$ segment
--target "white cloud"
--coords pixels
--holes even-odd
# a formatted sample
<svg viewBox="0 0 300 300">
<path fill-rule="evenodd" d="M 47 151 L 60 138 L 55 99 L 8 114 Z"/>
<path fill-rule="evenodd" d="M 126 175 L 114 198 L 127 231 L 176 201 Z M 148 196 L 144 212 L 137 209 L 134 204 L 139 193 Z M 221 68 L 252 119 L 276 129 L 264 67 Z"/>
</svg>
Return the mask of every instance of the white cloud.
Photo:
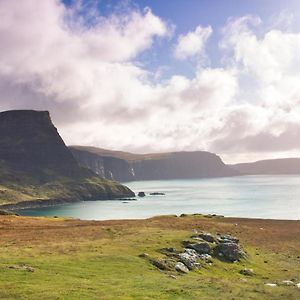
<svg viewBox="0 0 300 300">
<path fill-rule="evenodd" d="M 82 20 L 76 21 L 78 7 L 69 10 L 57 1 L 43 1 L 33 0 L 22 2 L 16 1 L 1 2 L 0 34 L 3 45 L 0 50 L 0 91 L 3 96 L 1 103 L 1 109 L 20 108 L 49 109 L 64 138 L 68 143 L 87 144 L 116 148 L 131 149 L 167 150 L 188 146 L 193 147 L 188 132 L 192 127 L 192 132 L 207 131 L 201 120 L 212 109 L 219 109 L 231 99 L 223 94 L 228 91 L 233 95 L 235 87 L 233 75 L 221 69 L 207 69 L 199 70 L 196 77 L 191 80 L 184 77 L 175 75 L 165 82 L 154 84 L 149 80 L 147 71 L 132 61 L 142 51 L 150 47 L 155 37 L 167 36 L 171 29 L 148 9 L 143 12 L 133 11 L 125 15 L 115 15 L 104 17 L 95 15 L 96 11 L 91 12 L 94 21 L 92 26 L 86 26 Z M 198 147 L 207 148 L 204 140 Z M 194 119 L 199 123 L 191 124 Z M 174 141 L 182 139 L 180 143 Z"/>
<path fill-rule="evenodd" d="M 204 54 L 206 42 L 211 35 L 213 31 L 211 26 L 204 27 L 200 26 L 199 26 L 193 31 L 189 32 L 185 35 L 180 35 L 177 42 L 174 52 L 175 57 L 182 60 L 186 59 L 190 57 L 201 56 Z"/>
<path fill-rule="evenodd" d="M 300 144 L 296 132 L 300 125 L 300 60 L 298 54 L 300 50 L 300 34 L 274 29 L 265 32 L 259 36 L 248 24 L 257 26 L 261 23 L 260 19 L 248 16 L 230 22 L 224 29 L 224 39 L 221 43 L 222 47 L 232 51 L 230 66 L 236 70 L 239 81 L 239 93 L 237 97 L 241 100 L 238 110 L 236 109 L 228 116 L 221 129 L 222 135 L 214 141 L 213 146 L 214 150 L 230 153 L 250 153 L 258 156 L 268 154 L 273 151 L 275 156 L 286 155 L 289 149 L 294 154 L 296 149 L 300 154 Z M 229 123 L 234 126 L 227 126 Z"/>
<path fill-rule="evenodd" d="M 252 157 L 260 157 L 261 153 L 268 156 L 273 151 L 280 155 L 299 152 L 300 144 L 297 131 L 300 127 L 300 51 L 300 34 L 284 31 L 279 28 L 261 32 L 262 23 L 259 18 L 247 16 L 239 19 L 232 19 L 223 30 L 222 51 L 227 54 L 223 66 L 216 68 L 205 68 L 195 67 L 195 76 L 191 78 L 176 74 L 167 79 L 154 84 L 151 80 L 153 74 L 134 61 L 138 55 L 151 48 L 156 39 L 167 37 L 173 29 L 148 9 L 143 11 L 133 10 L 103 17 L 93 7 L 87 14 L 93 18 L 91 23 L 84 17 L 77 17 L 81 6 L 67 8 L 57 0 L 42 1 L 38 0 L 19 1 L 0 1 L 0 110 L 22 108 L 49 109 L 54 121 L 68 144 L 79 144 L 134 151 L 159 151 L 204 149 L 215 151 L 230 161 Z M 181 37 L 181 58 L 203 55 L 206 41 L 213 30 L 209 27 L 198 29 Z M 196 34 L 196 39 L 188 38 L 190 34 Z"/>
</svg>

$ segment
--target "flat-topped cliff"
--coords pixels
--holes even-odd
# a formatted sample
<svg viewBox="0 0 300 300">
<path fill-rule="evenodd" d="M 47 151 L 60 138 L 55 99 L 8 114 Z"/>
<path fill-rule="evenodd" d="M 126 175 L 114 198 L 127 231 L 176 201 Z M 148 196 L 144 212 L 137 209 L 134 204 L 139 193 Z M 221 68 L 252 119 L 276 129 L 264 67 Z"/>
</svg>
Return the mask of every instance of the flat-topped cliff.
<svg viewBox="0 0 300 300">
<path fill-rule="evenodd" d="M 93 147 L 71 146 L 69 148 L 80 165 L 88 168 L 105 178 L 114 179 L 120 181 L 143 180 L 178 179 L 186 179 L 212 177 L 234 176 L 239 174 L 239 172 L 225 165 L 218 155 L 205 151 L 183 152 L 158 153 L 148 154 L 136 154 L 118 151 L 112 151 Z"/>
</svg>

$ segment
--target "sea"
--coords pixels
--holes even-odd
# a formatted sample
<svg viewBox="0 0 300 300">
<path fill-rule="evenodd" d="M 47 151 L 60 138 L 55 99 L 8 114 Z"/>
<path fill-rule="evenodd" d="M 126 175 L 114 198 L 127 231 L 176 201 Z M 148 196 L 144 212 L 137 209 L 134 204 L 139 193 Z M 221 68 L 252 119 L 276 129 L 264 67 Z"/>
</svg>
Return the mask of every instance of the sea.
<svg viewBox="0 0 300 300">
<path fill-rule="evenodd" d="M 18 214 L 29 216 L 53 216 L 70 217 L 89 220 L 132 219 L 148 218 L 159 215 L 204 214 L 215 214 L 230 217 L 262 218 L 267 219 L 300 219 L 300 175 L 253 175 L 251 176 L 244 176 L 220 178 L 181 180 L 137 181 L 123 183 L 137 193 L 142 191 L 146 193 L 146 197 L 135 197 L 136 200 L 104 200 L 79 202 L 45 208 L 19 210 Z M 166 194 L 164 195 L 149 195 L 155 192 Z"/>
</svg>

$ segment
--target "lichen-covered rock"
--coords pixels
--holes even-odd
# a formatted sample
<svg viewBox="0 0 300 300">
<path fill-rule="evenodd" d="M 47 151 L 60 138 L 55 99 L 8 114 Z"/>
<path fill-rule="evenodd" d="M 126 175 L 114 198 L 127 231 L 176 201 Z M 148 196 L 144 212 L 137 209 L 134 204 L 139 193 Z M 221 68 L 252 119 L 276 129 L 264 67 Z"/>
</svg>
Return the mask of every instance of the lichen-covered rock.
<svg viewBox="0 0 300 300">
<path fill-rule="evenodd" d="M 178 272 L 184 273 L 188 273 L 189 271 L 189 270 L 182 262 L 178 262 L 175 266 L 175 270 Z"/>
<path fill-rule="evenodd" d="M 203 243 L 199 243 L 189 244 L 185 247 L 188 248 L 193 249 L 199 254 L 210 254 L 211 250 L 211 249 L 210 245 L 206 242 L 201 242 Z"/>
<path fill-rule="evenodd" d="M 203 233 L 199 234 L 199 237 L 203 239 L 203 240 L 209 242 L 209 243 L 213 243 L 217 240 L 209 233 Z"/>
<path fill-rule="evenodd" d="M 200 256 L 199 254 L 199 259 L 208 263 L 212 263 L 212 256 L 208 254 L 201 254 Z"/>
<path fill-rule="evenodd" d="M 218 257 L 219 259 L 224 260 L 230 262 L 238 261 L 241 259 L 246 257 L 246 255 L 245 253 L 239 245 L 235 243 L 219 243 L 214 249 L 214 256 Z"/>
<path fill-rule="evenodd" d="M 161 270 L 173 270 L 174 268 L 175 262 L 171 260 L 167 259 L 155 259 L 151 260 L 151 263 L 156 267 Z"/>
<path fill-rule="evenodd" d="M 234 243 L 238 244 L 239 243 L 239 239 L 230 235 L 222 235 L 218 240 L 218 242 L 223 243 Z"/>
<path fill-rule="evenodd" d="M 195 250 L 191 249 L 185 249 L 185 252 L 183 253 L 178 254 L 178 257 L 180 261 L 181 262 L 186 266 L 187 266 L 189 270 L 190 270 L 201 267 L 200 266 L 199 262 L 198 264 L 199 256 Z"/>
</svg>

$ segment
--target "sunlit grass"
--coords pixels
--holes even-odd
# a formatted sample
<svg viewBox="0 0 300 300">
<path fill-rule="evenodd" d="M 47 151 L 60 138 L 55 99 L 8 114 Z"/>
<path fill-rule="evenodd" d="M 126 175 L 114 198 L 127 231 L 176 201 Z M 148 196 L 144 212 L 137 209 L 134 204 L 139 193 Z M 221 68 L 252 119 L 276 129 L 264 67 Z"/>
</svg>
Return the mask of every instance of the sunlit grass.
<svg viewBox="0 0 300 300">
<path fill-rule="evenodd" d="M 294 253 L 292 257 L 288 258 L 281 253 L 276 254 L 263 248 L 258 251 L 254 246 L 244 245 L 249 255 L 249 259 L 235 264 L 225 263 L 214 259 L 213 266 L 206 266 L 197 271 L 193 271 L 186 275 L 179 275 L 174 271 L 169 273 L 160 271 L 153 266 L 147 259 L 140 258 L 139 254 L 146 252 L 153 258 L 163 257 L 157 250 L 164 247 L 175 247 L 180 249 L 182 240 L 190 237 L 191 229 L 195 226 L 195 222 L 208 222 L 202 218 L 197 217 L 189 218 L 176 218 L 177 228 L 166 228 L 166 220 L 172 221 L 173 217 L 161 219 L 154 219 L 147 221 L 141 226 L 136 226 L 130 222 L 125 222 L 115 225 L 110 225 L 94 222 L 92 226 L 80 226 L 80 221 L 73 232 L 74 236 L 70 237 L 64 227 L 68 228 L 68 224 L 72 225 L 73 221 L 66 221 L 59 219 L 30 218 L 30 226 L 42 223 L 39 228 L 40 238 L 35 236 L 31 244 L 29 240 L 30 234 L 24 242 L 10 234 L 0 248 L 0 299 L 299 299 L 300 291 L 295 287 L 284 287 L 268 288 L 263 285 L 267 282 L 276 282 L 299 277 L 300 265 Z M 24 264 L 33 267 L 35 272 L 11 269 L 7 267 Z M 255 276 L 251 277 L 244 276 L 238 273 L 244 267 L 255 269 Z M 190 230 L 179 228 L 180 222 L 184 220 L 185 228 L 191 222 Z M 210 219 L 211 224 L 217 223 L 219 219 Z M 175 280 L 168 275 L 176 275 Z"/>
</svg>

